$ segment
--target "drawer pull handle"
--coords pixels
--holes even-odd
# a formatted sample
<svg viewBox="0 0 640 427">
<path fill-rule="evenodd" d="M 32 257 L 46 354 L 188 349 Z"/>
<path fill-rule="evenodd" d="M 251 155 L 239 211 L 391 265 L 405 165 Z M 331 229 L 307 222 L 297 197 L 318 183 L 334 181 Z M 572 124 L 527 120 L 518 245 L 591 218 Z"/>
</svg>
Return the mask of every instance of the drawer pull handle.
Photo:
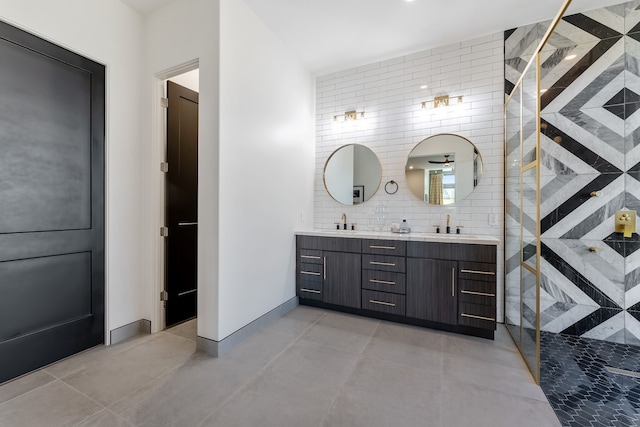
<svg viewBox="0 0 640 427">
<path fill-rule="evenodd" d="M 369 248 L 374 249 L 381 249 L 394 250 L 396 249 L 395 246 L 386 246 L 370 245 Z"/>
<path fill-rule="evenodd" d="M 479 274 L 484 275 L 494 275 L 494 277 L 496 273 L 494 272 L 479 271 L 475 270 L 461 269 L 460 272 L 463 273 Z"/>
<path fill-rule="evenodd" d="M 387 306 L 394 307 L 397 305 L 393 303 L 384 302 L 370 299 L 369 302 L 370 303 Z"/>
<path fill-rule="evenodd" d="M 302 271 L 299 273 L 306 275 L 320 276 L 321 274 L 316 272 L 312 272 Z"/>
<path fill-rule="evenodd" d="M 308 289 L 304 288 L 300 288 L 300 291 L 305 292 L 313 293 L 316 294 L 320 294 L 321 292 L 322 291 Z"/>
<path fill-rule="evenodd" d="M 301 258 L 310 259 L 321 259 L 321 257 L 319 256 L 313 256 L 305 255 L 301 255 Z"/>
<path fill-rule="evenodd" d="M 495 318 L 492 318 L 474 315 L 463 313 L 461 313 L 461 316 L 464 317 L 472 318 L 482 320 L 491 321 L 495 321 Z"/>
<path fill-rule="evenodd" d="M 491 293 L 478 292 L 472 291 L 462 290 L 461 293 L 464 294 L 476 295 L 483 296 L 491 297 L 495 297 L 495 294 Z"/>
<path fill-rule="evenodd" d="M 395 285 L 396 283 L 392 281 L 388 281 L 373 279 L 368 280 L 372 283 L 376 283 L 390 285 Z"/>
<path fill-rule="evenodd" d="M 375 261 L 370 261 L 370 265 L 374 265 L 389 266 L 396 266 L 396 264 L 394 263 L 379 262 Z"/>
</svg>

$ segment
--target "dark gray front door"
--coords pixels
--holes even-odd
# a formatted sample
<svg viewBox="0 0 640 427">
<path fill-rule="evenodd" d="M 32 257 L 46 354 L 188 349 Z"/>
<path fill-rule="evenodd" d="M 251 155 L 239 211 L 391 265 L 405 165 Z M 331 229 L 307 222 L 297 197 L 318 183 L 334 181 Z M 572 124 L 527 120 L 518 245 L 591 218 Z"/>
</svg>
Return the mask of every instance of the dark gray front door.
<svg viewBox="0 0 640 427">
<path fill-rule="evenodd" d="M 105 67 L 0 21 L 0 383 L 6 380 L 104 342 L 104 119 Z"/>
<path fill-rule="evenodd" d="M 198 107 L 199 97 L 198 93 L 168 80 L 167 85 L 168 106 L 167 117 L 167 160 L 169 165 L 166 184 L 166 221 L 169 231 L 166 248 L 166 290 L 168 294 L 166 305 L 166 327 L 171 326 L 196 316 L 197 312 L 197 258 L 198 156 Z"/>
</svg>

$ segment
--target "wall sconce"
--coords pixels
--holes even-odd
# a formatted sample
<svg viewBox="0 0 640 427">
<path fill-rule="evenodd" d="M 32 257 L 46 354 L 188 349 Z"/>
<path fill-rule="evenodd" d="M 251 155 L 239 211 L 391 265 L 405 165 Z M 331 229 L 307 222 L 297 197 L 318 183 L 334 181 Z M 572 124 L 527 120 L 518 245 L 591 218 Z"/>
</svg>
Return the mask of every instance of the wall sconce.
<svg viewBox="0 0 640 427">
<path fill-rule="evenodd" d="M 348 111 L 343 114 L 335 115 L 333 116 L 334 120 L 334 121 L 338 121 L 341 117 L 343 122 L 344 121 L 357 120 L 359 116 L 360 118 L 364 118 L 364 111 L 358 112 L 355 110 L 350 110 L 352 111 Z"/>
<path fill-rule="evenodd" d="M 436 96 L 433 101 L 425 101 L 421 103 L 422 108 L 425 109 L 427 108 L 427 104 L 433 102 L 433 107 L 435 108 L 442 107 L 446 107 L 456 105 L 462 103 L 463 96 L 457 96 L 451 97 L 448 95 Z"/>
</svg>

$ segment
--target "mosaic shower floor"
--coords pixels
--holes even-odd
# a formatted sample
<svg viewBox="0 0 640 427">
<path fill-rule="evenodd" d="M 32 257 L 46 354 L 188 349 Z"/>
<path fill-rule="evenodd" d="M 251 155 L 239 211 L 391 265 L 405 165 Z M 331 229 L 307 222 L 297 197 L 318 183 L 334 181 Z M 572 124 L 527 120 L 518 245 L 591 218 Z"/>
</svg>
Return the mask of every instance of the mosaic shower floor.
<svg viewBox="0 0 640 427">
<path fill-rule="evenodd" d="M 541 332 L 541 386 L 563 426 L 572 427 L 595 427 L 640 426 L 640 348 L 632 346 L 551 333 Z M 629 376 L 635 373 L 637 377 Z"/>
</svg>

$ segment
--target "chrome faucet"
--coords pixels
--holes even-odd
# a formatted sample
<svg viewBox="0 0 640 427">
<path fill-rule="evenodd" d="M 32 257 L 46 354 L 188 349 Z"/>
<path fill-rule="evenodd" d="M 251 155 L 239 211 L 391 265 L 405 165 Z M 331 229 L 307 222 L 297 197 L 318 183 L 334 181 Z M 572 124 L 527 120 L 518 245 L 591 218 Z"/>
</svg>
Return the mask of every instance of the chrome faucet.
<svg viewBox="0 0 640 427">
<path fill-rule="evenodd" d="M 341 216 L 343 223 L 343 229 L 346 230 L 347 228 L 347 218 L 346 213 L 342 213 L 342 216 Z"/>
<path fill-rule="evenodd" d="M 450 214 L 447 214 L 446 231 L 447 234 L 450 234 Z"/>
</svg>

